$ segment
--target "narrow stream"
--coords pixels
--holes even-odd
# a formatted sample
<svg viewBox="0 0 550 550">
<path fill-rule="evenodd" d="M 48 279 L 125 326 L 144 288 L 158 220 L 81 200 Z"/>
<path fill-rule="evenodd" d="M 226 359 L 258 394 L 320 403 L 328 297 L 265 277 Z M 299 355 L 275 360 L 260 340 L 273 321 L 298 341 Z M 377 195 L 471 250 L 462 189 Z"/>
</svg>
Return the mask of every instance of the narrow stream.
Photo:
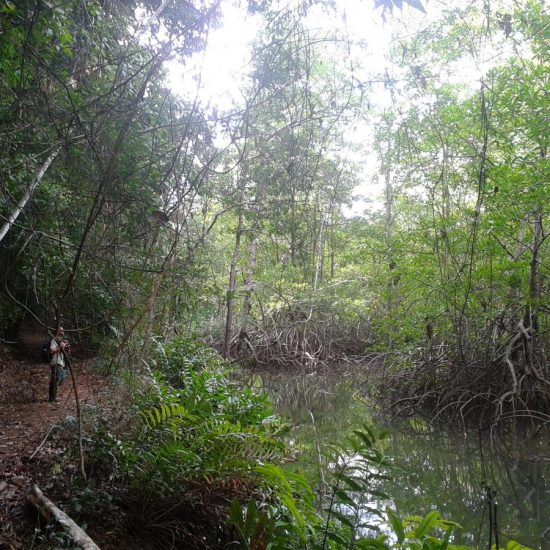
<svg viewBox="0 0 550 550">
<path fill-rule="evenodd" d="M 298 376 L 255 372 L 248 375 L 246 383 L 267 393 L 274 404 L 276 412 L 287 419 L 295 426 L 287 443 L 297 449 L 297 463 L 293 466 L 315 486 L 318 482 L 319 449 L 342 440 L 346 433 L 366 422 L 376 430 L 390 430 L 390 435 L 381 446 L 395 466 L 393 480 L 384 485 L 391 502 L 379 503 L 382 510 L 388 504 L 402 515 L 424 515 L 433 510 L 439 511 L 444 518 L 460 523 L 464 527 L 453 543 L 470 545 L 476 548 L 487 548 L 489 531 L 487 491 L 491 491 L 496 504 L 501 547 L 511 538 L 532 548 L 550 549 L 550 438 L 547 430 L 545 438 L 539 433 L 536 438 L 515 434 L 507 435 L 504 442 L 490 446 L 488 434 L 479 435 L 476 431 L 444 431 L 419 418 L 401 420 L 390 424 L 373 413 L 374 408 L 360 396 L 361 381 L 356 373 L 323 376 L 302 374 Z"/>
</svg>

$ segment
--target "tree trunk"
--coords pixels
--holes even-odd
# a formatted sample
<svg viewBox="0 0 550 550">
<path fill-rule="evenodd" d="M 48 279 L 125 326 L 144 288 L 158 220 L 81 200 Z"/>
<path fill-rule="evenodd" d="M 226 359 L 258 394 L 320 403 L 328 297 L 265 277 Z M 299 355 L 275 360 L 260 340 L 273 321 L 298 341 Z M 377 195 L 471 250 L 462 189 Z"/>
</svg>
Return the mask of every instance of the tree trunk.
<svg viewBox="0 0 550 550">
<path fill-rule="evenodd" d="M 177 244 L 179 240 L 177 236 L 176 236 L 169 252 L 161 268 L 161 272 L 156 275 L 155 278 L 152 291 L 146 307 L 146 315 L 147 319 L 145 329 L 142 348 L 140 354 L 138 364 L 141 367 L 149 349 L 151 339 L 152 335 L 155 316 L 156 304 L 161 285 L 167 273 L 173 265 L 176 256 Z"/>
<path fill-rule="evenodd" d="M 246 331 L 247 323 L 251 307 L 251 300 L 254 284 L 254 270 L 257 258 L 257 252 L 259 241 L 259 224 L 257 220 L 252 231 L 252 237 L 249 248 L 249 254 L 244 285 L 244 294 L 241 318 L 241 330 Z"/>
<path fill-rule="evenodd" d="M 20 199 L 17 205 L 0 230 L 0 243 L 19 216 L 34 193 L 52 162 L 56 158 L 62 146 L 57 145 L 50 153 L 40 168 L 34 180 Z"/>
<path fill-rule="evenodd" d="M 527 372 L 531 373 L 535 368 L 536 351 L 535 348 L 535 339 L 539 331 L 538 310 L 540 306 L 540 280 L 538 267 L 539 265 L 539 255 L 540 249 L 544 241 L 544 235 L 541 208 L 538 208 L 535 214 L 532 230 L 533 236 L 533 242 L 531 248 L 531 252 L 529 282 L 529 293 L 525 310 L 523 323 L 525 327 L 525 332 L 524 336 L 525 340 L 526 366 Z"/>
<path fill-rule="evenodd" d="M 102 212 L 105 201 L 105 190 L 114 178 L 117 168 L 118 160 L 126 144 L 127 136 L 130 131 L 132 123 L 140 107 L 142 101 L 145 96 L 147 88 L 150 82 L 162 65 L 164 58 L 158 57 L 152 64 L 144 78 L 119 131 L 106 167 L 102 175 L 95 193 L 93 201 L 81 236 L 79 245 L 76 251 L 65 288 L 60 298 L 60 303 L 66 298 L 76 277 L 77 272 L 88 236 L 94 226 L 97 219 Z"/>
<path fill-rule="evenodd" d="M 233 329 L 234 319 L 235 298 L 237 265 L 240 257 L 240 250 L 243 227 L 243 217 L 242 210 L 239 214 L 238 223 L 236 234 L 235 245 L 230 266 L 229 281 L 226 298 L 226 322 L 224 338 L 223 357 L 227 360 L 230 356 L 230 352 Z"/>
</svg>

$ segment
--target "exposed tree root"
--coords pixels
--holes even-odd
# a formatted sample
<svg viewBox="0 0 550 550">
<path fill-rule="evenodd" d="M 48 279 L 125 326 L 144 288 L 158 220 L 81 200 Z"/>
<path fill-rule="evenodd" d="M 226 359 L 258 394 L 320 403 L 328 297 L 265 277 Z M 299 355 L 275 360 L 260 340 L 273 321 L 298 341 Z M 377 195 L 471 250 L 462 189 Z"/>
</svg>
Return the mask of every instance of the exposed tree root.
<svg viewBox="0 0 550 550">
<path fill-rule="evenodd" d="M 422 348 L 408 354 L 396 354 L 387 362 L 385 374 L 378 374 L 375 385 L 379 390 L 379 396 L 395 414 L 403 415 L 416 414 L 420 411 L 428 411 L 432 421 L 443 420 L 450 423 L 468 423 L 472 421 L 491 428 L 503 420 L 528 417 L 534 421 L 550 422 L 550 380 L 543 359 L 544 353 L 532 354 L 532 348 L 526 347 L 530 333 L 523 327 L 518 326 L 518 330 L 502 347 L 502 351 L 483 352 L 483 344 L 473 345 L 467 358 L 454 347 L 442 345 Z"/>
<path fill-rule="evenodd" d="M 247 331 L 242 331 L 235 336 L 231 343 L 231 357 L 243 361 L 251 361 L 255 364 L 286 368 L 320 370 L 342 362 L 349 362 L 351 357 L 361 354 L 365 347 L 367 336 L 364 330 L 345 330 L 338 321 L 330 315 L 325 316 L 319 312 L 313 315 L 293 310 L 286 310 L 277 312 L 263 319 L 262 327 L 252 327 Z"/>
</svg>

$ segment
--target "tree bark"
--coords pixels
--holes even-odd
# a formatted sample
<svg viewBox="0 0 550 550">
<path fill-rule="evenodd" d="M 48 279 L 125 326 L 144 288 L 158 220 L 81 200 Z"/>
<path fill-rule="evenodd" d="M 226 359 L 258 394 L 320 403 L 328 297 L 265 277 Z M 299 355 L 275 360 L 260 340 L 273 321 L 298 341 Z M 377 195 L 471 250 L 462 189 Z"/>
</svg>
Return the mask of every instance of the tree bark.
<svg viewBox="0 0 550 550">
<path fill-rule="evenodd" d="M 251 307 L 251 301 L 254 285 L 254 270 L 257 258 L 257 252 L 259 241 L 259 224 L 257 220 L 252 231 L 252 239 L 250 243 L 248 261 L 244 285 L 244 294 L 241 317 L 241 330 L 246 330 L 249 315 Z"/>
<path fill-rule="evenodd" d="M 240 250 L 243 225 L 243 216 L 242 211 L 239 213 L 238 224 L 236 234 L 235 245 L 230 266 L 229 281 L 226 298 L 226 322 L 224 338 L 223 357 L 227 360 L 230 356 L 231 341 L 233 330 L 234 316 L 237 266 L 240 255 Z"/>
<path fill-rule="evenodd" d="M 19 216 L 34 193 L 52 162 L 56 158 L 62 146 L 57 145 L 50 153 L 40 168 L 34 180 L 20 199 L 17 205 L 0 230 L 0 242 L 1 242 Z"/>
<path fill-rule="evenodd" d="M 27 498 L 30 503 L 37 507 L 42 515 L 48 518 L 53 516 L 56 520 L 70 536 L 76 544 L 83 550 L 101 550 L 90 537 L 89 537 L 83 529 L 76 524 L 72 519 L 45 496 L 37 485 L 34 485 L 31 492 Z"/>
</svg>

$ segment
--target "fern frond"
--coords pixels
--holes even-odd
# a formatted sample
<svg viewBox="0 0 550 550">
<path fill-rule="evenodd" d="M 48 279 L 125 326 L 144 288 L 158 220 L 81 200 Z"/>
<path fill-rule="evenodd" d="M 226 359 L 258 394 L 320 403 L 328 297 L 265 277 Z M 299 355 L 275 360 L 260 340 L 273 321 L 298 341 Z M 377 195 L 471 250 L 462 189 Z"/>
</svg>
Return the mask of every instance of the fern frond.
<svg viewBox="0 0 550 550">
<path fill-rule="evenodd" d="M 267 481 L 275 486 L 277 494 L 281 502 L 286 508 L 296 523 L 299 530 L 299 534 L 305 541 L 305 529 L 306 523 L 304 518 L 294 497 L 294 491 L 289 480 L 281 468 L 272 464 L 264 464 L 256 467 L 256 471 Z"/>
<path fill-rule="evenodd" d="M 162 404 L 158 406 L 142 412 L 142 416 L 146 425 L 150 429 L 154 429 L 158 427 L 168 420 L 176 418 L 184 418 L 188 420 L 193 420 L 193 416 L 189 414 L 186 408 L 182 405 L 173 403 L 174 404 Z"/>
</svg>

